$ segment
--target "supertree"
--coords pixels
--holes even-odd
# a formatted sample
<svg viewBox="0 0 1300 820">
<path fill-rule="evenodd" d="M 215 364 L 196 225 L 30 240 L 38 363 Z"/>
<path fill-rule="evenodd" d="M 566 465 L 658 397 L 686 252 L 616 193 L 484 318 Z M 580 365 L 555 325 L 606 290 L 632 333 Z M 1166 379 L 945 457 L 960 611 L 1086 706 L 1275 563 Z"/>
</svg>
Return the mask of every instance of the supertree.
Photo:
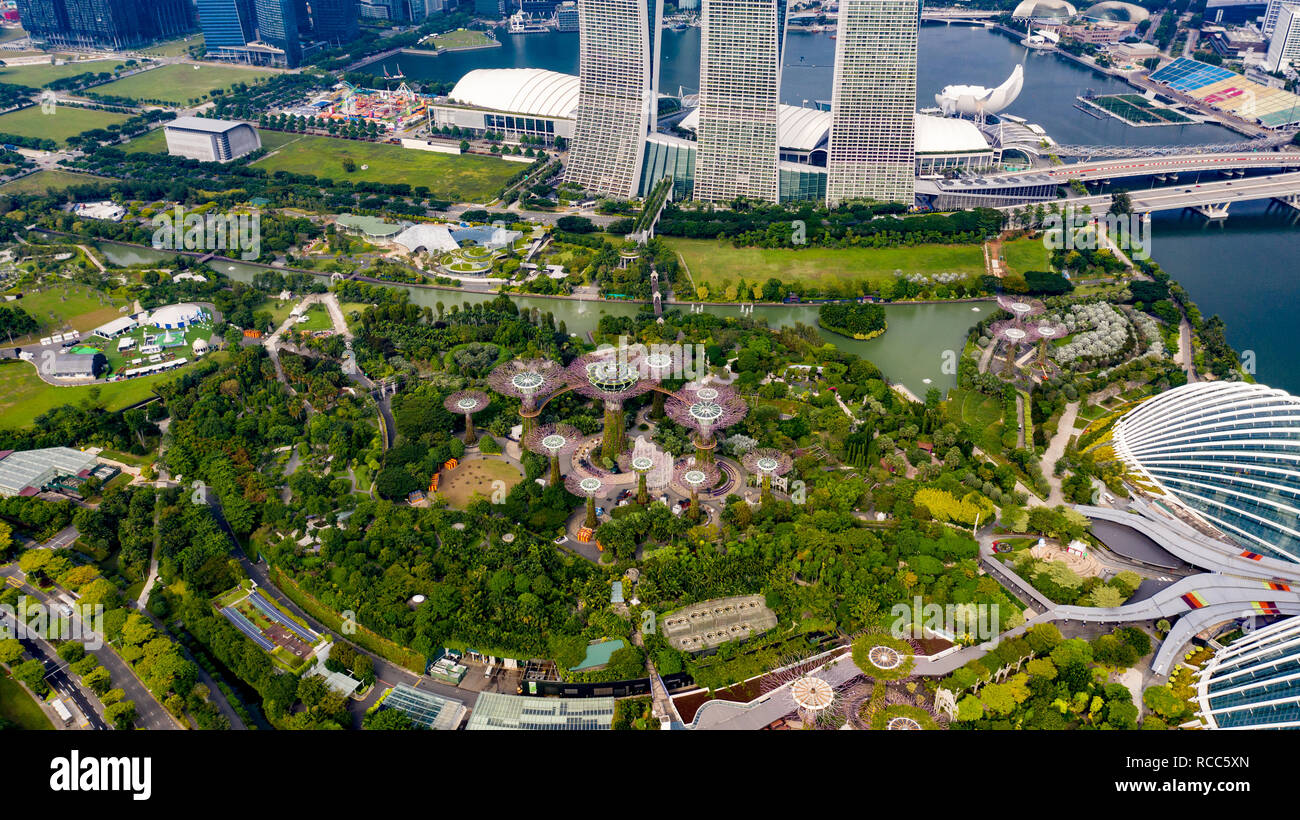
<svg viewBox="0 0 1300 820">
<path fill-rule="evenodd" d="M 758 474 L 761 478 L 761 491 L 760 498 L 763 503 L 772 500 L 771 481 L 773 476 L 781 476 L 786 474 L 793 468 L 793 461 L 789 455 L 782 451 L 770 448 L 759 448 L 745 454 L 742 458 L 742 463 L 749 472 Z"/>
<path fill-rule="evenodd" d="M 1032 344 L 1036 338 L 1036 333 L 1032 325 L 1028 325 L 1017 319 L 996 321 L 992 326 L 992 332 L 995 340 L 994 345 L 999 341 L 1005 345 L 1005 362 L 1004 371 L 1009 370 L 1016 358 L 1018 352 L 1021 348 Z"/>
<path fill-rule="evenodd" d="M 661 383 L 670 379 L 692 378 L 694 374 L 690 348 L 675 344 L 655 344 L 648 346 L 638 344 L 634 347 L 632 359 L 642 377 L 650 380 L 661 386 L 652 395 L 652 416 L 657 419 L 664 417 L 665 391 Z"/>
<path fill-rule="evenodd" d="M 520 413 L 523 428 L 522 435 L 527 435 L 536 424 L 538 414 L 537 399 L 548 394 L 564 384 L 564 368 L 556 362 L 546 359 L 515 359 L 497 366 L 488 376 L 489 385 L 499 394 L 519 399 L 521 403 Z"/>
<path fill-rule="evenodd" d="M 560 457 L 572 454 L 580 444 L 583 434 L 576 428 L 567 424 L 547 424 L 532 429 L 523 439 L 524 446 L 530 451 L 549 458 L 550 474 L 550 484 L 557 487 L 561 481 Z"/>
<path fill-rule="evenodd" d="M 644 506 L 648 504 L 647 473 L 655 467 L 655 459 L 649 456 L 644 455 L 631 458 L 631 466 L 637 475 L 637 505 Z"/>
<path fill-rule="evenodd" d="M 691 521 L 698 521 L 700 514 L 698 494 L 700 490 L 710 488 L 716 485 L 722 476 L 718 466 L 712 462 L 704 463 L 688 459 L 684 459 L 675 465 L 674 478 L 680 484 L 688 488 L 690 495 L 690 504 L 688 515 Z"/>
<path fill-rule="evenodd" d="M 775 698 L 788 698 L 793 710 L 805 728 L 841 726 L 847 717 L 845 709 L 848 702 L 839 687 L 832 684 L 827 678 L 828 667 L 822 662 L 806 659 L 797 661 L 785 660 L 780 667 L 762 677 L 761 689 Z"/>
<path fill-rule="evenodd" d="M 591 477 L 582 477 L 575 473 L 571 473 L 566 479 L 566 485 L 570 492 L 578 496 L 586 498 L 586 516 L 583 525 L 594 533 L 598 525 L 595 502 L 595 495 L 602 491 L 604 484 L 599 478 Z"/>
<path fill-rule="evenodd" d="M 473 421 L 473 414 L 481 411 L 487 407 L 490 401 L 489 397 L 485 392 L 474 390 L 454 392 L 444 400 L 444 407 L 451 413 L 464 415 L 466 428 L 465 441 L 466 446 L 475 444 L 478 438 Z"/>
<path fill-rule="evenodd" d="M 679 424 L 695 431 L 696 461 L 710 464 L 714 459 L 714 450 L 716 446 L 715 432 L 735 424 L 747 415 L 748 408 L 744 401 L 728 387 L 689 385 L 672 397 L 667 403 L 665 408 L 670 418 Z"/>
<path fill-rule="evenodd" d="M 1031 317 L 1043 314 L 1046 308 L 1042 302 L 1036 299 L 1004 295 L 997 298 L 999 307 L 1011 314 L 1013 318 L 1022 321 Z"/>
<path fill-rule="evenodd" d="M 602 450 L 602 457 L 614 459 L 623 451 L 626 441 L 623 402 L 653 388 L 654 382 L 641 376 L 634 356 L 629 356 L 627 347 L 614 351 L 598 351 L 578 357 L 566 368 L 566 378 L 573 389 L 582 395 L 603 402 L 605 411 Z"/>
<path fill-rule="evenodd" d="M 1038 362 L 1040 369 L 1046 369 L 1048 342 L 1053 339 L 1062 338 L 1067 335 L 1068 329 L 1064 324 L 1046 319 L 1041 319 L 1033 323 L 1034 334 L 1039 341 L 1039 351 Z"/>
</svg>

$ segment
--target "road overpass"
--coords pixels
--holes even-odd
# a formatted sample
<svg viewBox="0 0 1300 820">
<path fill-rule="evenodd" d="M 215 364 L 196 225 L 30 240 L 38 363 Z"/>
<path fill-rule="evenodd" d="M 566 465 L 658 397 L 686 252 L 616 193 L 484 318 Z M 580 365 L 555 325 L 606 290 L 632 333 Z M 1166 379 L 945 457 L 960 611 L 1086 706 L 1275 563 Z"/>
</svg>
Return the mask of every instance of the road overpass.
<svg viewBox="0 0 1300 820">
<path fill-rule="evenodd" d="M 1141 213 L 1189 208 L 1211 218 L 1227 217 L 1231 204 L 1259 200 L 1274 200 L 1300 211 L 1300 171 L 1290 173 L 1198 184 L 1190 186 L 1174 186 L 1129 192 L 1133 212 Z M 1093 214 L 1101 215 L 1109 211 L 1112 195 L 1108 193 L 1059 200 L 1062 206 L 1080 209 L 1087 206 Z M 1001 210 L 1015 210 L 1017 206 L 1007 206 Z"/>
</svg>

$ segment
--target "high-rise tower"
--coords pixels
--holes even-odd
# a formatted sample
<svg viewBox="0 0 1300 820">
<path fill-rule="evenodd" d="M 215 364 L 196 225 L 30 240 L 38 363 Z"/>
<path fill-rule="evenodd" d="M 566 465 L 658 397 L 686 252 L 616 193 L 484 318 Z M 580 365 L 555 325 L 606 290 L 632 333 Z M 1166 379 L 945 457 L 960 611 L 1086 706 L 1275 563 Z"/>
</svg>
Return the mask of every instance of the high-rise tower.
<svg viewBox="0 0 1300 820">
<path fill-rule="evenodd" d="M 914 201 L 915 121 L 919 12 L 919 0 L 840 0 L 832 97 L 832 121 L 828 150 L 827 202 L 832 207 L 845 200 L 863 198 L 911 205 Z"/>
<path fill-rule="evenodd" d="M 580 43 L 580 90 L 566 180 L 593 191 L 624 197 L 634 196 L 639 189 L 645 138 L 656 126 L 660 46 L 663 0 L 578 0 Z"/>
<path fill-rule="evenodd" d="M 774 202 L 779 199 L 779 132 L 780 91 L 786 22 L 787 0 L 704 0 L 702 18 L 698 143 L 694 197 L 706 201 L 727 201 L 740 196 Z"/>
</svg>

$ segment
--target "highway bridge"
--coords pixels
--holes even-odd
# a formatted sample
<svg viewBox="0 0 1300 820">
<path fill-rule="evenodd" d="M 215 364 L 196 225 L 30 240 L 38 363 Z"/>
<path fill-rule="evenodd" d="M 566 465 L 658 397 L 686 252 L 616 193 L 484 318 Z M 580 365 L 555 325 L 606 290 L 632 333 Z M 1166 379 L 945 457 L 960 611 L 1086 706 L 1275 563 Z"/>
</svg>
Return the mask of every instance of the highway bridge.
<svg viewBox="0 0 1300 820">
<path fill-rule="evenodd" d="M 1231 153 L 1195 153 L 1074 163 L 1026 172 L 998 173 L 954 179 L 919 179 L 916 186 L 918 203 L 940 209 L 986 206 L 1006 209 L 1058 200 L 1058 190 L 1073 180 L 1095 185 L 1106 185 L 1115 180 L 1149 178 L 1153 185 L 1169 184 L 1171 190 L 1217 185 L 1220 178 L 1238 178 L 1237 183 L 1245 188 L 1253 188 L 1253 182 L 1245 175 L 1273 171 L 1285 173 L 1300 171 L 1300 152 L 1282 151 L 1260 151 Z M 1161 188 L 1153 187 L 1145 192 L 1131 192 L 1132 196 L 1155 194 Z M 1087 196 L 1069 200 L 1069 204 L 1082 205 Z M 1101 196 L 1109 202 L 1109 194 Z"/>
<path fill-rule="evenodd" d="M 1257 200 L 1274 200 L 1300 211 L 1300 171 L 1283 174 L 1197 184 L 1190 186 L 1173 186 L 1129 192 L 1133 211 L 1139 213 L 1190 208 L 1210 218 L 1226 218 L 1231 204 Z M 1105 194 L 1071 198 L 1059 201 L 1062 205 L 1082 209 L 1086 204 L 1094 215 L 1108 212 L 1112 196 Z M 1002 210 L 1014 210 L 1013 206 Z"/>
</svg>

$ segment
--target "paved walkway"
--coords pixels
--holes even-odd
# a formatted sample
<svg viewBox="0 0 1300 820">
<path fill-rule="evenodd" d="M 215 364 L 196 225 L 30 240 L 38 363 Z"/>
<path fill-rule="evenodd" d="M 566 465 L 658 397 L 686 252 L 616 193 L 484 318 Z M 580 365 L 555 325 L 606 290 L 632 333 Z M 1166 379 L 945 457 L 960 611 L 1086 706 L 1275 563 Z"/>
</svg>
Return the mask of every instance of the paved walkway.
<svg viewBox="0 0 1300 820">
<path fill-rule="evenodd" d="M 1074 428 L 1080 406 L 1079 400 L 1067 404 L 1058 423 L 1057 433 L 1052 439 L 1041 460 L 1041 469 L 1050 486 L 1048 504 L 1052 506 L 1065 503 L 1061 485 L 1061 478 L 1053 472 L 1055 464 L 1063 456 L 1070 438 L 1074 433 Z"/>
</svg>

